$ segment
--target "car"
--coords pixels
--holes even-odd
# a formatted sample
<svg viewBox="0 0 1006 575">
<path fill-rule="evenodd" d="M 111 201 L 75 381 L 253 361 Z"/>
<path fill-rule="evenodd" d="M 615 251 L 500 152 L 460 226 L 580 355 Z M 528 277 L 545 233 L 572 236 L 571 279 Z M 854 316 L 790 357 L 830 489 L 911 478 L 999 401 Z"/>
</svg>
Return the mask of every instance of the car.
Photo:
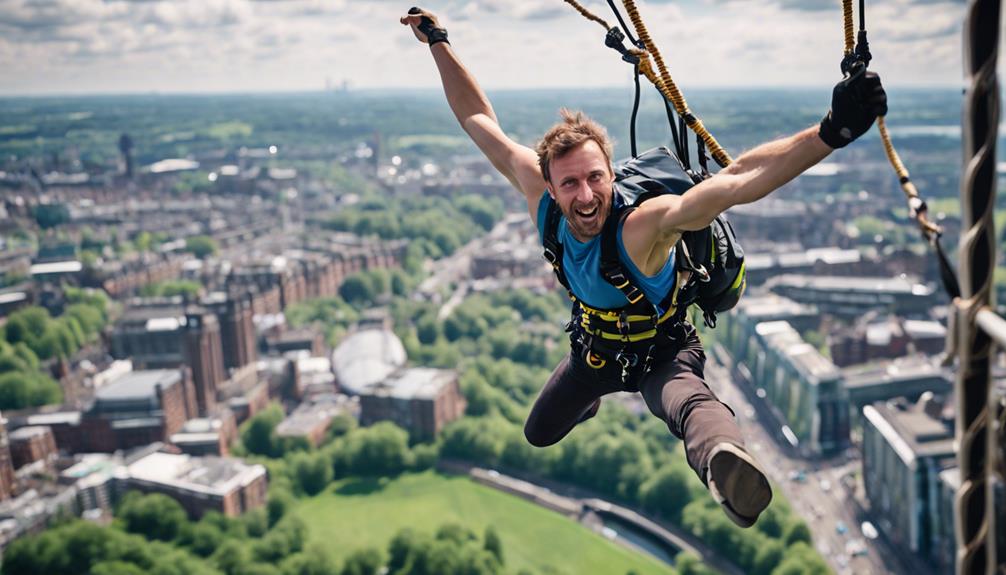
<svg viewBox="0 0 1006 575">
<path fill-rule="evenodd" d="M 836 524 L 836 533 L 840 535 L 844 535 L 848 533 L 848 528 L 846 524 L 842 521 L 838 521 Z"/>
<path fill-rule="evenodd" d="M 821 479 L 819 482 L 819 486 L 822 491 L 826 492 L 830 491 L 831 487 L 831 482 L 827 479 Z"/>
<path fill-rule="evenodd" d="M 861 525 L 861 530 L 864 536 L 868 539 L 877 539 L 879 533 L 875 526 L 869 521 L 864 521 Z"/>
<path fill-rule="evenodd" d="M 865 543 L 862 539 L 852 539 L 846 542 L 845 549 L 850 558 L 865 556 L 869 553 Z"/>
<path fill-rule="evenodd" d="M 802 470 L 791 470 L 788 476 L 790 480 L 796 482 L 801 483 L 805 483 L 807 478 L 806 477 L 806 473 Z"/>
</svg>

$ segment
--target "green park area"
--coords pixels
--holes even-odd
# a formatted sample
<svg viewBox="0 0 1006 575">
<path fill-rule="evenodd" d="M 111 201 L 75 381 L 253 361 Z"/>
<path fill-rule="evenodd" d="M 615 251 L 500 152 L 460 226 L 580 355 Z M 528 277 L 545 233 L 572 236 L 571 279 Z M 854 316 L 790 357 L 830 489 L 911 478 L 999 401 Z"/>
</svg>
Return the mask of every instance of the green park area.
<svg viewBox="0 0 1006 575">
<path fill-rule="evenodd" d="M 526 569 L 536 573 L 548 573 L 551 567 L 561 573 L 600 573 L 621 575 L 631 571 L 637 574 L 669 574 L 675 572 L 655 559 L 620 546 L 594 533 L 572 520 L 523 500 L 476 483 L 465 477 L 426 472 L 405 474 L 393 479 L 347 479 L 334 482 L 320 495 L 298 499 L 292 513 L 308 525 L 308 543 L 325 545 L 339 561 L 354 550 L 370 546 L 383 547 L 399 530 L 408 527 L 420 532 L 434 533 L 444 523 L 457 523 L 481 535 L 490 524 L 496 529 L 502 542 L 507 571 L 511 573 Z"/>
</svg>

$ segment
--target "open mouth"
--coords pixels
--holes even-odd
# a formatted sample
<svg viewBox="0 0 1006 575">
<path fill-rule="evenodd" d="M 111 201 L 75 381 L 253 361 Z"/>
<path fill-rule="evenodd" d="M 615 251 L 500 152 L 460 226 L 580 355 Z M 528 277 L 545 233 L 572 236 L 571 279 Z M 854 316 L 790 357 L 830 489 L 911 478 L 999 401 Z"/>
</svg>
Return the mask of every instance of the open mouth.
<svg viewBox="0 0 1006 575">
<path fill-rule="evenodd" d="M 599 208 L 596 204 L 588 209 L 576 209 L 575 212 L 579 217 L 586 219 L 593 218 L 597 213 Z"/>
</svg>

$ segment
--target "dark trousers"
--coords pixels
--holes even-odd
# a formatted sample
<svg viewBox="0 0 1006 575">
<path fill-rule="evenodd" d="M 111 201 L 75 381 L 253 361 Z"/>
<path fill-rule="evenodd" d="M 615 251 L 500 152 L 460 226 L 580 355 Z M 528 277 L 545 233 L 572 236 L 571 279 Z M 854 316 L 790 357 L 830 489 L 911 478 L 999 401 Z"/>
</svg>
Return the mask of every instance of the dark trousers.
<svg viewBox="0 0 1006 575">
<path fill-rule="evenodd" d="M 602 367 L 595 367 L 599 362 L 587 363 L 585 347 L 574 340 L 570 354 L 556 367 L 533 406 L 525 425 L 525 436 L 533 446 L 544 447 L 557 443 L 579 423 L 595 415 L 603 395 L 619 391 L 640 391 L 651 413 L 666 423 L 670 432 L 684 443 L 688 463 L 703 481 L 711 449 L 723 440 L 743 447 L 743 440 L 731 409 L 719 400 L 704 382 L 705 353 L 693 326 L 685 324 L 675 331 L 676 338 L 671 339 L 663 335 L 653 352 L 652 369 L 645 374 L 641 365 L 633 371 L 626 382 L 622 383 L 622 369 L 609 354 Z"/>
</svg>

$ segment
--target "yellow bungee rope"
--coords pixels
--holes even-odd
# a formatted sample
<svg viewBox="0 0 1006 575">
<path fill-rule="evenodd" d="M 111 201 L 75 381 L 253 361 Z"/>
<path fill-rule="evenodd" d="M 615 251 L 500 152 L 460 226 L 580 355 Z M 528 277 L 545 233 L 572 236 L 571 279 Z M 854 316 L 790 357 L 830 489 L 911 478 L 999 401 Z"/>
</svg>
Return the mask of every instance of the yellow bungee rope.
<svg viewBox="0 0 1006 575">
<path fill-rule="evenodd" d="M 713 159 L 722 167 L 729 165 L 733 160 L 708 131 L 700 119 L 691 112 L 684 97 L 671 77 L 660 53 L 648 32 L 636 7 L 634 0 L 622 0 L 636 33 L 645 49 L 632 48 L 627 51 L 638 58 L 638 72 L 649 80 L 673 106 L 676 112 L 684 121 L 688 128 L 701 138 Z M 599 24 L 610 32 L 612 28 L 607 23 L 574 0 L 563 0 L 586 18 Z"/>
<path fill-rule="evenodd" d="M 877 125 L 886 156 L 898 177 L 901 189 L 905 193 L 911 215 L 916 221 L 924 237 L 931 242 L 942 234 L 942 228 L 928 219 L 926 204 L 921 198 L 916 187 L 911 181 L 909 172 L 901 160 L 893 144 L 887 129 L 885 116 L 878 116 Z M 843 0 L 844 38 L 845 47 L 844 52 L 846 58 L 852 57 L 856 42 L 854 29 L 852 0 Z"/>
</svg>

